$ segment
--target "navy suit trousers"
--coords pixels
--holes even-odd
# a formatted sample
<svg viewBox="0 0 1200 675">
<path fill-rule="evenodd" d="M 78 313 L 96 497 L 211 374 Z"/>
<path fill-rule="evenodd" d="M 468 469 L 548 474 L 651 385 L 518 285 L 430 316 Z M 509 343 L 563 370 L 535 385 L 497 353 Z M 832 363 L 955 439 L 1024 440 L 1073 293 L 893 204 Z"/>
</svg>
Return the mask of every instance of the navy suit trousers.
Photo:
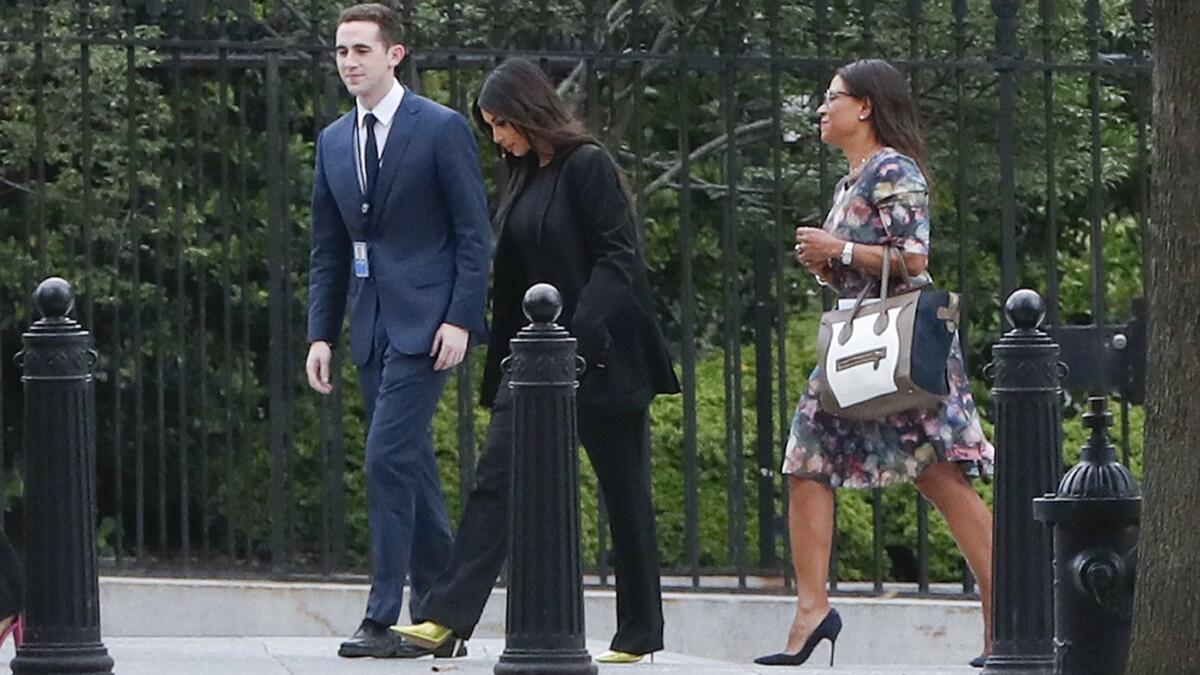
<svg viewBox="0 0 1200 675">
<path fill-rule="evenodd" d="M 449 371 L 434 371 L 431 356 L 403 354 L 390 346 L 382 321 L 378 321 L 370 360 L 359 368 L 359 381 L 366 410 L 368 429 L 365 456 L 369 527 L 371 538 L 371 587 L 365 617 L 386 626 L 398 620 L 406 578 L 411 580 L 410 613 L 418 613 L 433 583 L 447 563 L 452 542 L 450 526 L 436 466 L 432 435 L 432 420 Z"/>
</svg>

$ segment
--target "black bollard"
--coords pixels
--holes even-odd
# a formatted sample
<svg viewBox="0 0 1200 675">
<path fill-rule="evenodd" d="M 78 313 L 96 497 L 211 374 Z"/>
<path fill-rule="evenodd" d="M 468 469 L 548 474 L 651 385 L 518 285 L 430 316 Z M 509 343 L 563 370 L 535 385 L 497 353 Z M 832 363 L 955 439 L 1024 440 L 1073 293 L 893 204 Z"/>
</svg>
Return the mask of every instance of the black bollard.
<svg viewBox="0 0 1200 675">
<path fill-rule="evenodd" d="M 1046 309 L 1043 300 L 1034 291 L 1023 289 L 1015 291 L 1005 303 L 1005 312 L 1013 328 L 992 348 L 993 360 L 986 370 L 993 382 L 996 451 L 993 624 L 993 647 L 983 673 L 1052 674 L 1054 665 L 1051 548 L 1051 532 L 1033 519 L 1032 500 L 1054 489 L 1061 474 L 1061 380 L 1063 367 L 1059 361 L 1059 348 L 1040 327 Z"/>
<path fill-rule="evenodd" d="M 577 372 L 576 341 L 556 321 L 563 307 L 560 293 L 550 284 L 535 284 L 524 294 L 524 313 L 531 322 L 511 342 L 511 354 L 505 365 L 513 394 L 514 440 L 511 491 L 511 527 L 505 649 L 494 669 L 495 675 L 593 675 L 599 671 L 586 649 L 580 544 L 576 402 Z"/>
<path fill-rule="evenodd" d="M 95 529 L 95 407 L 92 369 L 96 360 L 89 332 L 68 316 L 74 301 L 70 284 L 53 276 L 43 281 L 35 292 L 35 302 L 42 316 L 23 336 L 23 349 L 15 359 L 23 372 L 24 408 L 26 549 L 25 564 L 26 579 L 25 641 L 10 664 L 14 674 L 109 675 L 114 665 L 101 641 Z"/>
<path fill-rule="evenodd" d="M 1130 640 L 1138 532 L 1141 504 L 1136 481 L 1128 469 L 1119 462 L 1106 430 L 1112 423 L 1105 397 L 1091 397 L 1083 422 L 1093 432 L 1082 450 L 1080 462 L 1065 475 L 1055 495 L 1035 500 L 1034 511 L 1038 519 L 1054 527 L 1056 673 L 1060 675 L 1120 675 L 1124 672 Z"/>
</svg>

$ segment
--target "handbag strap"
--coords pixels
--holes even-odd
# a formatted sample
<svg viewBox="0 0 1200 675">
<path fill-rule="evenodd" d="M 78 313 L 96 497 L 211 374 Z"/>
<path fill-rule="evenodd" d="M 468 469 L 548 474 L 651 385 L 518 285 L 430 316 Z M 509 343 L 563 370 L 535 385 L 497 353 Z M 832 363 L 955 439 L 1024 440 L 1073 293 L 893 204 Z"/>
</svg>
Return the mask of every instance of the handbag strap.
<svg viewBox="0 0 1200 675">
<path fill-rule="evenodd" d="M 889 264 L 892 252 L 895 251 L 898 256 L 900 264 L 901 276 L 906 287 L 910 286 L 912 282 L 912 278 L 907 268 L 903 250 L 895 240 L 889 236 L 884 243 L 883 279 L 881 289 L 881 300 L 887 295 L 886 290 L 890 281 L 889 270 Z"/>
<path fill-rule="evenodd" d="M 892 251 L 896 251 L 903 255 L 900 248 L 889 238 L 883 243 L 884 251 L 883 255 L 881 281 L 879 298 L 881 302 L 887 299 L 890 279 L 890 261 Z M 851 320 L 857 316 L 869 289 L 869 283 L 860 292 L 852 309 Z M 905 285 L 911 284 L 911 277 L 901 256 L 901 270 Z"/>
<path fill-rule="evenodd" d="M 883 254 L 879 300 L 881 304 L 887 299 L 890 281 L 890 262 L 893 250 L 900 255 L 900 263 L 901 275 L 906 287 L 911 285 L 911 278 L 904 260 L 902 250 L 890 236 L 883 243 Z M 839 333 L 839 343 L 844 344 L 850 337 L 852 330 L 852 324 L 857 317 L 866 297 L 869 287 L 868 283 L 860 292 L 851 310 L 850 316 Z M 873 327 L 876 335 L 882 334 L 887 327 L 889 320 L 886 312 L 881 308 Z"/>
<path fill-rule="evenodd" d="M 879 297 L 880 301 L 887 300 L 890 281 L 890 265 L 891 255 L 894 250 L 900 257 L 900 266 L 901 274 L 905 286 L 911 285 L 912 278 L 904 261 L 902 249 L 889 237 L 882 244 L 884 250 L 883 254 L 880 293 Z M 853 308 L 854 316 L 864 300 L 870 285 L 866 285 L 859 295 Z"/>
<path fill-rule="evenodd" d="M 888 318 L 884 302 L 888 296 L 888 289 L 890 281 L 890 261 L 893 250 L 900 250 L 894 247 L 890 237 L 883 247 L 882 275 L 880 289 L 880 309 L 873 328 L 876 335 L 880 335 L 886 330 L 888 323 Z M 907 269 L 901 256 L 901 267 L 907 283 L 908 278 Z"/>
</svg>

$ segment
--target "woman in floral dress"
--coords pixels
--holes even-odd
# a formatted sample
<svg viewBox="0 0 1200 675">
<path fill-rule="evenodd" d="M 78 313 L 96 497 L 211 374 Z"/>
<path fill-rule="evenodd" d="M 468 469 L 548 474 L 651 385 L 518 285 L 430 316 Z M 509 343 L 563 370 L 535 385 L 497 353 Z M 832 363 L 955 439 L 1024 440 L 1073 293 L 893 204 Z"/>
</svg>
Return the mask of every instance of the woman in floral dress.
<svg viewBox="0 0 1200 675">
<path fill-rule="evenodd" d="M 905 411 L 876 422 L 838 418 L 820 410 L 816 370 L 811 376 L 794 416 L 782 471 L 789 476 L 789 531 L 797 583 L 797 606 L 784 652 L 755 659 L 762 665 L 797 665 L 806 661 L 817 644 L 826 639 L 834 646 L 842 624 L 837 612 L 829 606 L 826 584 L 833 531 L 833 488 L 873 488 L 909 480 L 941 512 L 979 583 L 985 621 L 984 656 L 990 651 L 990 613 L 992 581 L 992 515 L 970 484 L 969 477 L 991 474 L 994 450 L 982 432 L 956 336 L 948 360 L 949 393 L 935 409 Z M 842 307 L 851 304 L 865 287 L 868 297 L 878 297 L 884 253 L 889 252 L 896 291 L 930 282 L 926 271 L 930 246 L 929 193 L 922 164 L 924 153 L 915 107 L 903 76 L 884 60 L 863 60 L 843 66 L 833 78 L 819 111 L 822 140 L 843 150 L 851 170 L 836 186 L 833 206 L 822 228 L 797 228 L 796 258 L 822 282 L 836 290 Z M 910 276 L 907 287 L 902 279 L 901 258 Z M 984 655 L 971 662 L 982 667 Z"/>
</svg>

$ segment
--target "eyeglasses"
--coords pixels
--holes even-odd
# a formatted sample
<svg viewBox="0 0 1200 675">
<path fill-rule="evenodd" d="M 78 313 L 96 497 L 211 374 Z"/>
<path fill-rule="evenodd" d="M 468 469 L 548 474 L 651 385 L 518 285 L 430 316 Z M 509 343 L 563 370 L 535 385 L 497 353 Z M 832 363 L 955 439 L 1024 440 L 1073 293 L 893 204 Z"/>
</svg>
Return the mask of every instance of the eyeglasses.
<svg viewBox="0 0 1200 675">
<path fill-rule="evenodd" d="M 827 90 L 824 94 L 823 101 L 824 99 L 824 104 L 828 105 L 840 97 L 844 97 L 859 98 L 850 92 L 841 90 Z"/>
</svg>

